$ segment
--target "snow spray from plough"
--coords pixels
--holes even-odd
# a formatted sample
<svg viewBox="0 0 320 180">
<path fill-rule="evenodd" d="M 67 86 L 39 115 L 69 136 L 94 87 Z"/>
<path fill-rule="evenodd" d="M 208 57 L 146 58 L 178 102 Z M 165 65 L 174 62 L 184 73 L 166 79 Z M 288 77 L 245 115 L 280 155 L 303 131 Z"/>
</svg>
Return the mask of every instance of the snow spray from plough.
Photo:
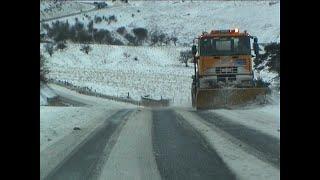
<svg viewBox="0 0 320 180">
<path fill-rule="evenodd" d="M 214 30 L 209 33 L 205 32 L 194 40 L 194 44 L 192 47 L 192 52 L 194 59 L 194 72 L 191 92 L 192 98 L 192 106 L 198 109 L 210 109 L 242 105 L 252 101 L 265 102 L 268 87 L 258 87 L 254 79 L 252 63 L 251 46 L 250 40 L 254 38 L 253 47 L 256 58 L 259 54 L 258 39 L 250 35 L 245 31 L 241 34 L 238 29 L 232 29 L 230 30 Z"/>
</svg>

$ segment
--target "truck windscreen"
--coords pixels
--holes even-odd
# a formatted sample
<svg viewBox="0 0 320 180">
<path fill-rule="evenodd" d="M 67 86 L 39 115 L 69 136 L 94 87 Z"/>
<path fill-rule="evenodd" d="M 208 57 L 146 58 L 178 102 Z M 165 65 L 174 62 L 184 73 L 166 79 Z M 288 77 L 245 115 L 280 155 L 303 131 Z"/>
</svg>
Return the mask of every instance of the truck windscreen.
<svg viewBox="0 0 320 180">
<path fill-rule="evenodd" d="M 203 56 L 227 55 L 250 55 L 251 53 L 250 42 L 250 38 L 248 37 L 222 37 L 224 38 L 218 37 L 220 38 L 208 38 L 200 40 L 200 55 Z"/>
</svg>

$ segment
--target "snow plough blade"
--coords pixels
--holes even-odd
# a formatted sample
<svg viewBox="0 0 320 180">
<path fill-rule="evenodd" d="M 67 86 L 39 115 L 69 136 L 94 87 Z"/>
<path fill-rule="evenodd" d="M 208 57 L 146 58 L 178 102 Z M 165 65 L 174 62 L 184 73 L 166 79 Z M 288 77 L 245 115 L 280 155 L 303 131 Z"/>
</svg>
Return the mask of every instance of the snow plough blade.
<svg viewBox="0 0 320 180">
<path fill-rule="evenodd" d="M 257 101 L 261 103 L 262 102 L 263 103 L 266 99 L 267 88 L 229 88 L 227 89 L 198 89 L 194 97 L 194 101 L 193 105 L 198 109 L 207 109 L 226 108 L 238 105 L 242 105 L 250 102 Z"/>
</svg>

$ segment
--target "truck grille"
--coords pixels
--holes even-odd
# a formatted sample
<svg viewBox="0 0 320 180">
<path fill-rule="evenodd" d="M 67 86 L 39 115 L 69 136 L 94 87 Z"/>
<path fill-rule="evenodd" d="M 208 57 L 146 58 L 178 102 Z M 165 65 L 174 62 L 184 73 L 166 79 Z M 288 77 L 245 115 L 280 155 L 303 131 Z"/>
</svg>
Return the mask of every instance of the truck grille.
<svg viewBox="0 0 320 180">
<path fill-rule="evenodd" d="M 216 73 L 219 74 L 233 74 L 238 72 L 238 71 L 237 67 L 216 67 Z"/>
<path fill-rule="evenodd" d="M 217 77 L 217 81 L 220 82 L 227 82 L 228 80 L 228 82 L 232 81 L 236 81 L 236 75 L 218 75 Z"/>
</svg>

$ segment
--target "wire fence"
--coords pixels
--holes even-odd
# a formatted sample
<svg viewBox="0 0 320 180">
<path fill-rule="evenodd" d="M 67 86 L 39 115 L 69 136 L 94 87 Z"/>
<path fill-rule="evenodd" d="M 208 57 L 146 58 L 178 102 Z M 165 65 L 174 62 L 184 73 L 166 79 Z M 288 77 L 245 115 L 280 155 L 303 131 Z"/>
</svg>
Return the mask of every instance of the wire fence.
<svg viewBox="0 0 320 180">
<path fill-rule="evenodd" d="M 172 100 L 168 99 L 162 99 L 158 100 L 146 98 L 144 98 L 142 96 L 141 100 L 135 100 L 131 98 L 130 99 L 129 92 L 127 97 L 120 97 L 108 95 L 97 92 L 91 88 L 87 87 L 79 86 L 77 86 L 69 82 L 60 80 L 53 79 L 49 79 L 48 82 L 51 83 L 58 85 L 77 92 L 80 94 L 81 94 L 98 97 L 115 101 L 119 102 L 123 102 L 133 104 L 139 106 L 158 107 L 162 107 L 169 106 Z"/>
</svg>

